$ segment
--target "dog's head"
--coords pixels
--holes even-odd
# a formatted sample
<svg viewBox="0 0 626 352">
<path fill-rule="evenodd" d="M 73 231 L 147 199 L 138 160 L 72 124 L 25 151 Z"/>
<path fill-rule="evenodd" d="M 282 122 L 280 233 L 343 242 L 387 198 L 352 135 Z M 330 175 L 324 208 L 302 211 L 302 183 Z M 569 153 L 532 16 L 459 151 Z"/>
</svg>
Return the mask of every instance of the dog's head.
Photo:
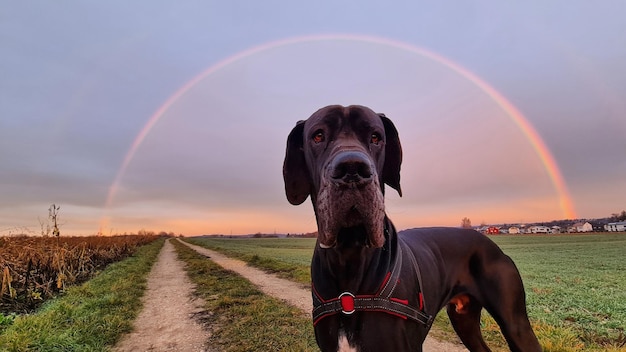
<svg viewBox="0 0 626 352">
<path fill-rule="evenodd" d="M 402 157 L 401 147 L 396 128 L 390 120 L 382 114 L 378 114 L 363 106 L 342 106 L 334 105 L 321 108 L 305 121 L 299 121 L 289 135 L 283 169 L 286 195 L 291 204 L 300 205 L 310 194 L 317 219 L 319 242 L 322 247 L 340 246 L 346 244 L 380 247 L 385 243 L 384 230 L 384 183 L 393 188 L 401 195 L 400 180 L 400 168 Z"/>
</svg>

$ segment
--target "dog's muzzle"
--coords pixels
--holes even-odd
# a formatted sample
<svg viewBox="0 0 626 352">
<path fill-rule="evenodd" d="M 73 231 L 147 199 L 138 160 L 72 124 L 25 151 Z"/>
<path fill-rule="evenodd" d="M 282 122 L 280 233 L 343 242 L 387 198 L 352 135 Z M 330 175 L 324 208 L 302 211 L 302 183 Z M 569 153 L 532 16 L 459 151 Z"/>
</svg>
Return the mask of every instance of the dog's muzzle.
<svg viewBox="0 0 626 352">
<path fill-rule="evenodd" d="M 343 244 L 373 247 L 382 247 L 385 241 L 383 228 L 384 216 L 384 200 L 379 179 L 375 166 L 368 155 L 360 151 L 355 150 L 341 151 L 331 159 L 321 176 L 321 184 L 317 199 L 318 224 L 320 245 L 323 249 L 338 245 L 339 233 L 346 234 L 346 229 L 350 229 L 349 241 L 339 241 Z"/>
</svg>

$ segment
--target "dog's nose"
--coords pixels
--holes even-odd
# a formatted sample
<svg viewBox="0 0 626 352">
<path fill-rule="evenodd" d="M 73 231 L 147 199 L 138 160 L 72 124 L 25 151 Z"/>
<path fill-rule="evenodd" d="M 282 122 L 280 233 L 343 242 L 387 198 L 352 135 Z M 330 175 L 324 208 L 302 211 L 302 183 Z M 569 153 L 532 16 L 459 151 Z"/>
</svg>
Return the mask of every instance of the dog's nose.
<svg viewBox="0 0 626 352">
<path fill-rule="evenodd" d="M 347 152 L 342 152 L 333 159 L 330 166 L 330 176 L 337 182 L 348 184 L 357 184 L 371 181 L 373 174 L 369 157 L 364 153 L 357 151 L 345 151 Z"/>
</svg>

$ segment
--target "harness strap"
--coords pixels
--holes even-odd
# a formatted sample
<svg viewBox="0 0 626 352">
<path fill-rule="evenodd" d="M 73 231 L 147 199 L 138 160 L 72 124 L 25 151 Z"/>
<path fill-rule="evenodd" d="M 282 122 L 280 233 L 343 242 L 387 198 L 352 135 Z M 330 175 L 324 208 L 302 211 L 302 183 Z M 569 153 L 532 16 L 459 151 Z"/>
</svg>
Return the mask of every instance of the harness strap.
<svg viewBox="0 0 626 352">
<path fill-rule="evenodd" d="M 398 237 L 398 245 L 391 271 L 386 276 L 380 288 L 376 294 L 372 295 L 355 295 L 349 292 L 342 293 L 339 297 L 328 300 L 324 300 L 315 289 L 313 285 L 313 321 L 314 325 L 324 318 L 341 312 L 346 315 L 352 314 L 356 311 L 371 311 L 382 312 L 394 315 L 404 319 L 409 319 L 428 326 L 432 323 L 434 317 L 424 313 L 424 302 L 423 295 L 421 291 L 422 283 L 420 271 L 414 256 L 405 243 Z M 418 288 L 419 310 L 410 306 L 408 300 L 404 300 L 392 297 L 393 294 L 399 281 L 403 259 L 403 253 L 406 249 L 409 259 L 417 276 L 418 282 Z"/>
<path fill-rule="evenodd" d="M 401 246 L 398 246 L 398 250 L 396 252 L 394 260 L 391 271 L 389 272 L 377 294 L 377 296 L 386 298 L 390 298 L 394 291 L 399 281 L 400 276 L 402 267 L 402 250 Z M 387 231 L 386 227 L 384 231 Z"/>
<path fill-rule="evenodd" d="M 425 310 L 425 305 L 421 289 L 422 287 L 422 280 L 420 267 L 418 266 L 417 261 L 413 252 L 408 246 L 402 239 L 398 238 L 400 252 L 402 252 L 404 248 L 408 254 L 409 259 L 411 262 L 418 281 L 419 288 L 420 292 L 419 291 L 420 305 L 420 309 Z"/>
<path fill-rule="evenodd" d="M 313 313 L 313 322 L 315 326 L 321 319 L 340 312 L 347 315 L 353 314 L 356 311 L 374 311 L 383 312 L 397 316 L 403 319 L 410 319 L 425 325 L 429 325 L 432 321 L 432 317 L 415 308 L 409 306 L 408 301 L 391 298 L 387 298 L 372 296 L 355 296 L 350 293 L 346 292 L 336 298 L 322 303 L 314 308 Z"/>
</svg>

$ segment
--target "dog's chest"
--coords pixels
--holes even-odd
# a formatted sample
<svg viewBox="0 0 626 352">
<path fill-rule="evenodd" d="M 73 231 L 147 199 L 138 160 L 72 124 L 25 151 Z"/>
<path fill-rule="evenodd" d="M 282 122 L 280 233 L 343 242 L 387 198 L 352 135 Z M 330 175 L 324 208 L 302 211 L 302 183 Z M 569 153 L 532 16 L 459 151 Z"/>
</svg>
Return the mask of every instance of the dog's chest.
<svg viewBox="0 0 626 352">
<path fill-rule="evenodd" d="M 338 343 L 338 347 L 337 351 L 340 352 L 358 352 L 359 350 L 355 345 L 350 343 L 347 338 L 345 333 L 343 331 L 339 333 Z"/>
</svg>

